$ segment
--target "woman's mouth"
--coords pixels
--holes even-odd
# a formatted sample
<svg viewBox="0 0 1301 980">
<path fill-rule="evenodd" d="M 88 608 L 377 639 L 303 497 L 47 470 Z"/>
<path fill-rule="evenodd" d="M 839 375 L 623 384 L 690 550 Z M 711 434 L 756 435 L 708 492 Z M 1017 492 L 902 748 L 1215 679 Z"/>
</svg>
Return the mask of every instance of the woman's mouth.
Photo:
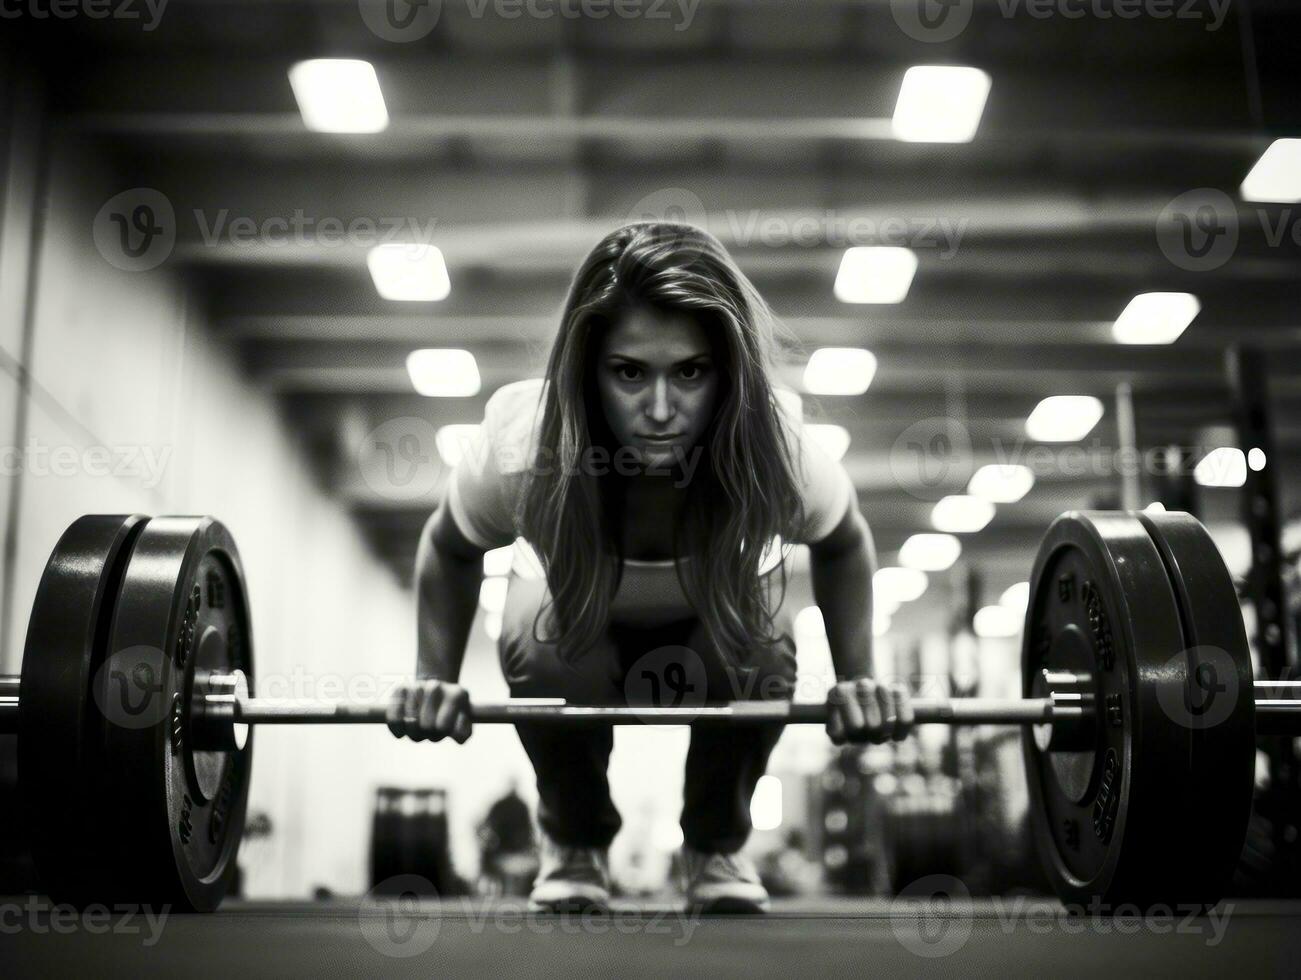
<svg viewBox="0 0 1301 980">
<path fill-rule="evenodd" d="M 667 444 L 675 442 L 683 436 L 679 433 L 673 433 L 662 435 L 654 435 L 644 434 L 637 437 L 644 442 L 655 444 Z"/>
</svg>

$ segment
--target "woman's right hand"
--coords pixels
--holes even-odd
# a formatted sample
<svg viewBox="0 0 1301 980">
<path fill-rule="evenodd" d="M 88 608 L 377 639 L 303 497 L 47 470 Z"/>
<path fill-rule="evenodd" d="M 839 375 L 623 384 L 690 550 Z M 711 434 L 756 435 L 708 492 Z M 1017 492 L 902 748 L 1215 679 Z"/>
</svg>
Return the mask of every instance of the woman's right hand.
<svg viewBox="0 0 1301 980">
<path fill-rule="evenodd" d="M 431 679 L 412 679 L 400 682 L 394 690 L 388 707 L 387 722 L 390 731 L 398 738 L 406 737 L 418 742 L 427 739 L 437 742 L 450 735 L 457 743 L 463 743 L 470 737 L 472 730 L 469 695 L 465 688 L 453 683 Z"/>
</svg>

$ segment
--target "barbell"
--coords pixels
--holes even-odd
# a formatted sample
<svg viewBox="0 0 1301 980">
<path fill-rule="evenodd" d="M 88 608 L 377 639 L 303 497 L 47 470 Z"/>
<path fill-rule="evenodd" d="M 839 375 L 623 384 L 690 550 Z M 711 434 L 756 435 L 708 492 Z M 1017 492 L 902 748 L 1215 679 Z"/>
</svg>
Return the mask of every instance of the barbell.
<svg viewBox="0 0 1301 980">
<path fill-rule="evenodd" d="M 248 600 L 237 549 L 227 529 L 212 517 L 93 516 L 76 520 L 57 542 L 40 582 L 29 623 L 21 677 L 0 677 L 0 732 L 17 732 L 21 797 L 43 887 L 55 900 L 77 904 L 134 902 L 204 911 L 218 907 L 233 875 L 247 802 L 252 756 L 251 725 L 385 723 L 386 705 L 376 702 L 256 698 Z M 1256 733 L 1301 735 L 1300 682 L 1254 682 L 1250 654 L 1233 584 L 1207 531 L 1188 514 L 1065 513 L 1052 524 L 1036 557 L 1022 643 L 1023 696 L 1019 699 L 916 699 L 917 723 L 1021 725 L 1036 845 L 1054 888 L 1065 903 L 1093 909 L 1217 902 L 1222 895 L 1242 846 L 1252 795 Z M 761 700 L 694 707 L 570 705 L 556 700 L 518 700 L 470 705 L 475 723 L 542 724 L 824 724 L 827 705 Z"/>
</svg>

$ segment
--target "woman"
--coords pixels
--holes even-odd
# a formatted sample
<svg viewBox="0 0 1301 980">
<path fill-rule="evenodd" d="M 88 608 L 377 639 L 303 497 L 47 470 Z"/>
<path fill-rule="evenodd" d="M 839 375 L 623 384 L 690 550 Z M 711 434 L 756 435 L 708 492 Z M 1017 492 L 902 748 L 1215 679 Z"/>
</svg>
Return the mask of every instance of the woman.
<svg viewBox="0 0 1301 980">
<path fill-rule="evenodd" d="M 838 681 L 830 694 L 829 736 L 836 744 L 902 738 L 914 720 L 905 689 L 872 681 L 872 541 L 847 473 L 815 445 L 771 382 L 774 321 L 763 301 L 714 236 L 688 225 L 638 222 L 609 234 L 586 258 L 573 281 L 544 380 L 508 384 L 489 398 L 477 445 L 468 451 L 422 535 L 417 562 L 418 678 L 396 690 L 388 718 L 394 734 L 416 739 L 469 738 L 469 697 L 456 683 L 479 592 L 483 552 L 525 537 L 542 561 L 544 580 L 512 577 L 498 652 L 513 697 L 561 697 L 574 704 L 673 703 L 791 697 L 796 669 L 783 566 L 767 569 L 763 553 L 775 537 L 810 545 L 813 591 L 823 614 Z M 600 905 L 609 899 L 606 851 L 620 824 L 605 778 L 613 731 L 607 726 L 560 730 L 520 724 L 517 730 L 537 775 L 543 859 L 531 898 L 535 907 L 554 909 Z M 687 758 L 682 821 L 688 900 L 699 908 L 751 911 L 767 908 L 767 896 L 751 864 L 738 853 L 750 833 L 749 800 L 782 729 L 697 725 Z"/>
</svg>

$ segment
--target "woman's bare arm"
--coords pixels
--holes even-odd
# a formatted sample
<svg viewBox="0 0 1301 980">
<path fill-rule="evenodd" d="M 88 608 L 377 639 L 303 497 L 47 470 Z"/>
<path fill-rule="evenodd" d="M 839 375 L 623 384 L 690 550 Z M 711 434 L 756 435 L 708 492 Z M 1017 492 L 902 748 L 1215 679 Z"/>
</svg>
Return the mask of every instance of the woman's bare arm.
<svg viewBox="0 0 1301 980">
<path fill-rule="evenodd" d="M 876 564 L 875 549 L 870 529 L 853 497 L 844 517 L 831 534 L 810 546 L 810 561 L 814 598 L 822 612 L 833 662 L 838 678 L 842 680 L 873 676 L 873 616 L 872 579 Z"/>
<path fill-rule="evenodd" d="M 814 598 L 822 611 L 837 682 L 829 693 L 828 734 L 836 744 L 886 741 L 905 737 L 913 725 L 913 710 L 906 685 L 901 683 L 881 684 L 874 677 L 873 646 L 873 575 L 877 559 L 869 526 L 852 497 L 846 515 L 831 534 L 810 546 Z"/>
<path fill-rule="evenodd" d="M 421 534 L 417 550 L 415 577 L 418 637 L 416 673 L 418 678 L 457 682 L 470 630 L 475 614 L 483 576 L 482 565 L 484 550 L 468 540 L 457 526 L 445 501 L 427 521 Z"/>
</svg>

